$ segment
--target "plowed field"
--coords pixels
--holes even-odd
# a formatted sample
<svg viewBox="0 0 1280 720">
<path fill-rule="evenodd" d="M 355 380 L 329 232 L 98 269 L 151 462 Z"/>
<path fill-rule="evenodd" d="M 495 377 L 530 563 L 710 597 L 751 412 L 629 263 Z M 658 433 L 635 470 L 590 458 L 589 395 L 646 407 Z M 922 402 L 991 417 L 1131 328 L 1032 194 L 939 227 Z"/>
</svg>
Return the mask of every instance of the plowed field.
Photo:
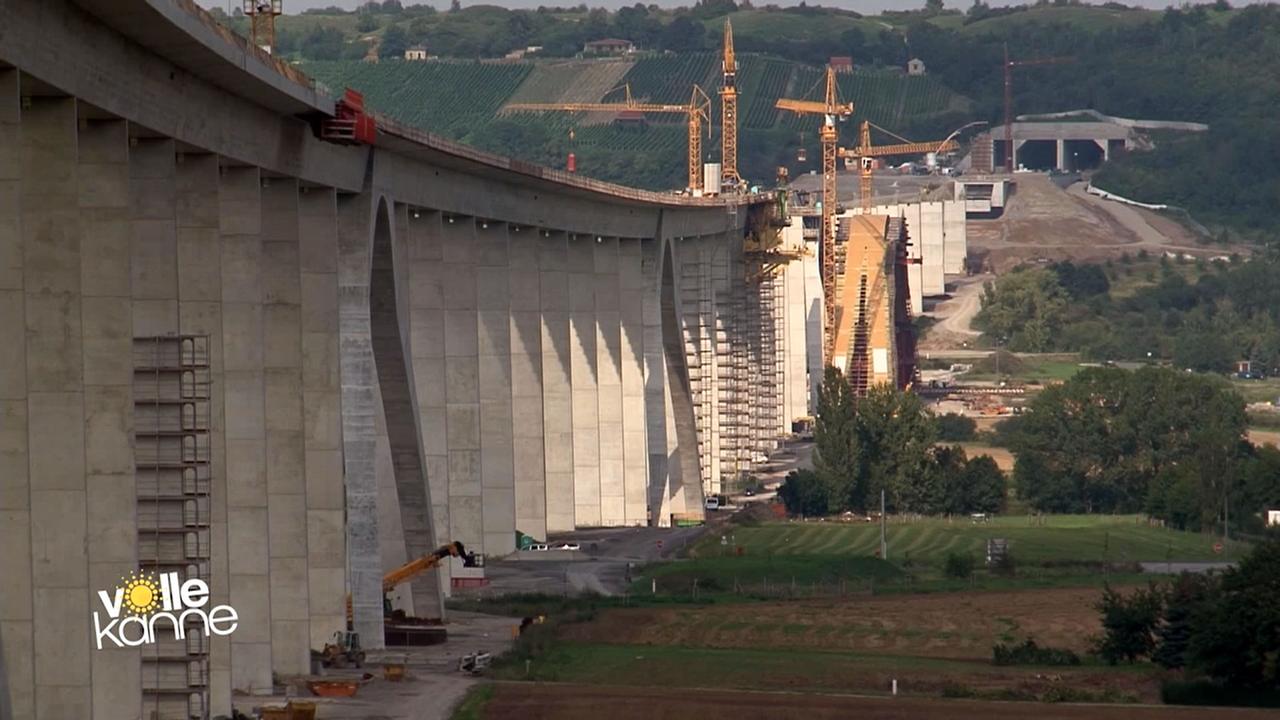
<svg viewBox="0 0 1280 720">
<path fill-rule="evenodd" d="M 1031 637 L 1043 645 L 1087 652 L 1090 636 L 1100 633 L 1099 615 L 1093 606 L 1101 592 L 1092 588 L 855 597 L 842 601 L 816 601 L 688 607 L 620 609 L 603 612 L 596 621 L 565 626 L 564 638 L 578 642 L 728 648 L 778 648 L 883 653 L 904 656 L 990 661 L 992 645 L 1002 639 Z"/>
<path fill-rule="evenodd" d="M 641 687 L 620 687 L 561 684 L 499 683 L 483 717 L 495 719 L 518 718 L 527 720 L 658 720 L 693 718 L 704 720 L 772 720 L 796 718 L 806 720 L 900 720 L 924 718 L 947 718 L 953 720 L 1011 720 L 1033 717 L 1039 720 L 1152 720 L 1167 718 L 1175 720 L 1206 720 L 1210 718 L 1238 718 L 1242 720 L 1269 717 L 1268 711 L 1209 709 L 1158 706 L 1019 703 L 860 696 Z"/>
</svg>

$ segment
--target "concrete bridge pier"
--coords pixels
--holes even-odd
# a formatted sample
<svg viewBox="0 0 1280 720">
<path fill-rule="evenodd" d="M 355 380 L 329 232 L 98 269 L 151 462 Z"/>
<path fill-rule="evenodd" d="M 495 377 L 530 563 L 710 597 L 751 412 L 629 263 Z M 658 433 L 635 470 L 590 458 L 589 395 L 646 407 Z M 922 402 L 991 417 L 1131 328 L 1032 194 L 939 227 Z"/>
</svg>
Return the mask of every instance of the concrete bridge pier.
<svg viewBox="0 0 1280 720">
<path fill-rule="evenodd" d="M 380 118 L 372 143 L 347 146 L 318 139 L 310 119 L 334 116 L 334 102 L 299 72 L 221 29 L 193 4 L 177 0 L 14 0 L 0 4 L 0 334 L 0 660 L 0 712 L 26 719 L 218 716 L 245 709 L 273 687 L 273 676 L 308 673 L 310 654 L 346 627 L 346 597 L 365 646 L 381 647 L 383 573 L 452 539 L 495 557 L 512 552 L 517 530 L 538 537 L 583 527 L 670 524 L 677 513 L 701 514 L 705 495 L 722 490 L 805 409 L 808 332 L 816 272 L 800 265 L 757 283 L 743 251 L 747 215 L 768 197 L 686 198 L 608 185 L 476 151 Z M 113 593 L 138 571 L 206 581 L 212 605 L 232 605 L 239 621 L 232 634 L 97 647 L 94 618 L 109 623 L 99 592 Z M 417 616 L 440 616 L 452 578 L 444 566 L 393 592 L 392 604 Z"/>
</svg>

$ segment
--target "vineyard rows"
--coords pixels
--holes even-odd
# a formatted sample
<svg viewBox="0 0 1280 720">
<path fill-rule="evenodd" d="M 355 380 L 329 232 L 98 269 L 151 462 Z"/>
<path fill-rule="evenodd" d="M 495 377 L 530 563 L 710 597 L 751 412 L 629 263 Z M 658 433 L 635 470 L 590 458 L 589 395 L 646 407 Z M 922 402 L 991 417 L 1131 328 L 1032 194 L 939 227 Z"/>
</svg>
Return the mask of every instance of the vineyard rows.
<svg viewBox="0 0 1280 720">
<path fill-rule="evenodd" d="M 489 122 L 530 72 L 532 65 L 526 64 L 385 61 L 380 63 L 348 62 L 308 62 L 303 69 L 328 86 L 337 95 L 347 86 L 364 93 L 367 105 L 374 110 L 406 123 L 443 134 L 459 135 L 479 124 Z"/>
<path fill-rule="evenodd" d="M 743 95 L 744 107 L 740 109 L 740 116 L 744 127 L 765 129 L 776 126 L 779 113 L 774 106 L 777 99 L 784 96 L 795 68 L 793 64 L 785 61 L 765 59 L 761 59 L 755 62 L 743 63 L 743 74 L 749 73 L 759 78 L 754 91 Z"/>
<path fill-rule="evenodd" d="M 634 96 L 656 103 L 672 103 L 683 104 L 688 102 L 693 84 L 699 84 L 708 95 L 714 97 L 719 86 L 720 56 L 710 53 L 701 53 L 690 55 L 671 55 L 640 59 L 623 78 L 623 82 L 629 83 Z"/>
</svg>

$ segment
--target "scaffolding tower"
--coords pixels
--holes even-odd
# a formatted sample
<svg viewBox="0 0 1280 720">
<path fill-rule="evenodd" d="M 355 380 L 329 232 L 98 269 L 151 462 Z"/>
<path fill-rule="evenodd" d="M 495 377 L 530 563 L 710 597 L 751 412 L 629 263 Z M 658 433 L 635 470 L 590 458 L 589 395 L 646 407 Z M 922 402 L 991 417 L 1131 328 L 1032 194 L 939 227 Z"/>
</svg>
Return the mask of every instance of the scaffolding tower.
<svg viewBox="0 0 1280 720">
<path fill-rule="evenodd" d="M 209 341 L 207 334 L 133 338 L 133 382 L 138 548 L 139 567 L 145 573 L 178 572 L 181 579 L 210 580 L 211 384 Z M 143 717 L 153 720 L 209 720 L 209 640 L 195 618 L 189 618 L 184 640 L 157 638 L 157 642 L 142 649 Z"/>
</svg>

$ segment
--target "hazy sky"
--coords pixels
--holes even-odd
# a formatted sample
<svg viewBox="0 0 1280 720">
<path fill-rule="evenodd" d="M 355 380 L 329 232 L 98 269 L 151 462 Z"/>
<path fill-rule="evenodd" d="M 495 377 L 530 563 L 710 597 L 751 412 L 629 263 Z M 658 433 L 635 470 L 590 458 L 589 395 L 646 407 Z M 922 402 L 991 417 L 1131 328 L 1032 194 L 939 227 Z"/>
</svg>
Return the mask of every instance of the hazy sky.
<svg viewBox="0 0 1280 720">
<path fill-rule="evenodd" d="M 552 6 L 575 6 L 585 1 L 588 6 L 595 7 L 600 6 L 612 8 L 634 5 L 637 0 L 462 0 L 464 6 L 484 4 L 516 8 L 535 8 L 541 5 Z M 914 9 L 924 6 L 924 0 L 812 0 L 810 4 L 841 8 L 869 14 L 890 10 Z M 294 13 L 315 7 L 337 6 L 353 10 L 366 0 L 284 0 L 285 13 Z M 1186 4 L 1185 0 L 1120 0 L 1127 5 L 1151 8 L 1162 8 Z M 197 0 L 206 7 L 221 7 L 225 9 L 242 5 L 241 0 Z M 694 0 L 640 0 L 644 5 L 655 4 L 666 7 L 692 5 Z M 442 9 L 448 7 L 450 0 L 402 0 L 402 4 L 430 4 Z M 1026 4 L 1034 0 L 987 0 L 989 5 L 996 6 Z M 972 5 L 972 0 L 945 0 L 948 8 L 965 9 Z M 755 4 L 760 5 L 773 4 L 785 6 L 798 4 L 799 0 L 758 0 Z M 1248 4 L 1259 0 L 1232 0 L 1232 5 Z M 1191 0 L 1193 4 L 1212 0 Z M 1098 0 L 1097 5 L 1105 0 Z"/>
</svg>

